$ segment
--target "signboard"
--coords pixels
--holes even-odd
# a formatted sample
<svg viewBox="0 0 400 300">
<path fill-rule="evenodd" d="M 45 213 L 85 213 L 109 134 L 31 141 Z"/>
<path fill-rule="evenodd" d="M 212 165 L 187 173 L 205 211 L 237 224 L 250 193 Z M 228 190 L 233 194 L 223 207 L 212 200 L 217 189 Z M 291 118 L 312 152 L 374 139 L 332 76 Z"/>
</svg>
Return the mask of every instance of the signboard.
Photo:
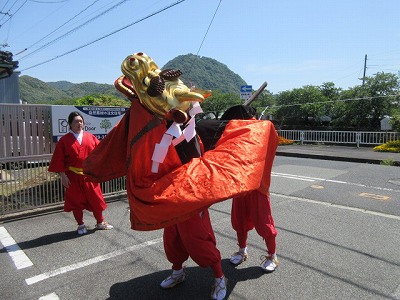
<svg viewBox="0 0 400 300">
<path fill-rule="evenodd" d="M 58 141 L 63 135 L 69 132 L 68 116 L 71 112 L 76 111 L 80 112 L 84 119 L 84 130 L 93 134 L 100 140 L 104 138 L 107 134 L 121 119 L 128 108 L 124 107 L 115 107 L 93 106 L 76 106 L 56 105 L 51 106 L 52 122 L 52 133 L 54 142 Z"/>
<path fill-rule="evenodd" d="M 243 85 L 245 86 L 241 86 L 240 91 L 240 99 L 247 100 L 252 96 L 252 86 L 250 85 Z"/>
</svg>

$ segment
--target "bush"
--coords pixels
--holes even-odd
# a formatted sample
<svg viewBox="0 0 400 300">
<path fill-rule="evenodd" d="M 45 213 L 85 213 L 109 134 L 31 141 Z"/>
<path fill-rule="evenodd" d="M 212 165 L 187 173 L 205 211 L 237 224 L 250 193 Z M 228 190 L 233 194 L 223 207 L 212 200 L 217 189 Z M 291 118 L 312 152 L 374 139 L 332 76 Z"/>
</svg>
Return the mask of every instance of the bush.
<svg viewBox="0 0 400 300">
<path fill-rule="evenodd" d="M 279 145 L 290 145 L 294 143 L 294 141 L 293 140 L 289 140 L 280 136 L 279 137 Z"/>
<path fill-rule="evenodd" d="M 395 140 L 397 141 L 390 141 L 384 144 L 374 147 L 373 150 L 379 152 L 389 152 L 400 153 L 400 140 Z"/>
</svg>

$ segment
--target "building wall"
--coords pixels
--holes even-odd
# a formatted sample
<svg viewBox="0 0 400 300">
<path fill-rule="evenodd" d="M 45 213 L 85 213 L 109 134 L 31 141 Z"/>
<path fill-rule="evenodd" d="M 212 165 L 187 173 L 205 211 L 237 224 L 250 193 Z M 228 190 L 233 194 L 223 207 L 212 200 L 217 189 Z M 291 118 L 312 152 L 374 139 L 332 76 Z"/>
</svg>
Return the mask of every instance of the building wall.
<svg viewBox="0 0 400 300">
<path fill-rule="evenodd" d="M 4 103 L 19 104 L 20 102 L 19 82 L 19 78 L 20 72 L 13 72 L 11 76 L 6 78 L 0 79 L 0 103 Z"/>
</svg>

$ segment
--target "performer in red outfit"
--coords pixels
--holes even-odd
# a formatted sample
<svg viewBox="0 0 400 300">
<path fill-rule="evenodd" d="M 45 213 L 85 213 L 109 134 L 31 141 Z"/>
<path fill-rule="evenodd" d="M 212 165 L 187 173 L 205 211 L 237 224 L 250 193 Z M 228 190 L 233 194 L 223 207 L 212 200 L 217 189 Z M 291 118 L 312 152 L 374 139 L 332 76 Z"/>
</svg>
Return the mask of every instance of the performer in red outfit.
<svg viewBox="0 0 400 300">
<path fill-rule="evenodd" d="M 234 265 L 238 265 L 248 258 L 247 243 L 248 232 L 255 228 L 258 234 L 262 237 L 265 242 L 267 250 L 267 255 L 262 256 L 261 268 L 266 272 L 273 272 L 279 264 L 276 253 L 276 241 L 277 231 L 275 227 L 271 209 L 270 199 L 268 195 L 265 195 L 256 190 L 242 196 L 233 198 L 232 204 L 231 219 L 233 228 L 236 232 L 238 241 L 239 251 L 234 253 L 230 260 Z"/>
<path fill-rule="evenodd" d="M 248 232 L 255 228 L 258 234 L 262 237 L 265 242 L 267 250 L 267 255 L 261 256 L 261 268 L 266 272 L 273 272 L 279 264 L 276 253 L 276 240 L 277 232 L 272 214 L 269 193 L 264 194 L 257 190 L 255 190 L 233 198 L 232 203 L 231 218 L 232 228 L 236 231 L 239 249 L 239 251 L 234 253 L 230 259 L 231 263 L 235 265 L 239 265 L 248 258 L 247 245 Z M 244 119 L 255 119 L 256 112 L 254 108 L 248 106 L 241 105 L 229 108 L 221 118 L 221 120 Z M 278 135 L 276 134 L 271 138 L 270 143 L 271 150 L 268 163 L 271 169 L 277 146 L 279 145 Z M 269 183 L 267 187 L 269 190 Z"/>
<path fill-rule="evenodd" d="M 216 241 L 209 214 L 208 209 L 205 208 L 186 220 L 164 228 L 163 240 L 164 242 L 164 248 L 167 258 L 172 264 L 172 274 L 161 283 L 161 288 L 171 288 L 184 281 L 186 276 L 183 267 L 183 263 L 190 257 L 202 268 L 211 267 L 214 274 L 214 283 L 211 295 L 212 299 L 223 299 L 226 294 L 226 282 L 222 268 L 220 251 L 216 248 Z M 196 136 L 188 142 L 184 140 L 176 146 L 176 150 L 182 163 L 185 164 L 194 158 L 201 157 L 204 152 L 200 137 Z"/>
<path fill-rule="evenodd" d="M 165 252 L 168 259 L 172 264 L 172 270 L 177 271 L 182 270 L 184 262 L 190 257 L 201 267 L 211 267 L 213 270 L 215 278 L 220 278 L 224 275 L 222 270 L 221 261 L 221 256 L 219 251 L 216 247 L 216 240 L 210 220 L 208 209 L 204 209 L 203 211 L 187 220 L 165 228 L 163 236 Z M 166 279 L 162 285 L 164 287 L 170 287 Z"/>
<path fill-rule="evenodd" d="M 70 127 L 70 132 L 62 137 L 57 144 L 49 166 L 49 171 L 60 173 L 62 184 L 65 189 L 65 194 L 64 211 L 68 212 L 72 211 L 75 219 L 78 224 L 77 234 L 83 234 L 87 233 L 87 229 L 83 221 L 83 210 L 85 209 L 92 212 L 97 222 L 96 229 L 112 229 L 113 227 L 104 221 L 103 212 L 107 206 L 102 194 L 99 183 L 90 182 L 85 180 L 86 178 L 83 174 L 82 164 L 84 160 L 99 143 L 99 141 L 93 134 L 83 131 L 84 121 L 82 115 L 78 112 L 71 112 L 68 118 L 68 122 Z"/>
<path fill-rule="evenodd" d="M 84 172 L 90 180 L 101 182 L 126 175 L 127 191 L 130 207 L 131 228 L 135 230 L 152 230 L 164 228 L 165 251 L 173 266 L 173 274 L 161 283 L 164 288 L 172 287 L 186 279 L 181 264 L 190 256 L 201 266 L 209 266 L 213 268 L 215 278 L 212 294 L 212 299 L 223 299 L 226 295 L 226 288 L 221 265 L 220 253 L 215 245 L 215 238 L 211 225 L 207 209 L 210 205 L 253 190 L 258 190 L 262 193 L 267 193 L 270 177 L 270 166 L 267 162 L 273 147 L 268 144 L 276 133 L 272 123 L 255 120 L 235 120 L 220 123 L 217 128 L 221 128 L 214 149 L 202 153 L 200 141 L 196 137 L 194 114 L 199 107 L 197 102 L 202 102 L 211 92 L 189 89 L 178 77 L 182 74 L 177 70 L 160 70 L 151 58 L 143 53 L 136 53 L 127 57 L 123 62 L 121 68 L 124 75 L 117 79 L 116 87 L 132 101 L 131 107 L 118 124 L 89 156 L 83 164 Z"/>
</svg>

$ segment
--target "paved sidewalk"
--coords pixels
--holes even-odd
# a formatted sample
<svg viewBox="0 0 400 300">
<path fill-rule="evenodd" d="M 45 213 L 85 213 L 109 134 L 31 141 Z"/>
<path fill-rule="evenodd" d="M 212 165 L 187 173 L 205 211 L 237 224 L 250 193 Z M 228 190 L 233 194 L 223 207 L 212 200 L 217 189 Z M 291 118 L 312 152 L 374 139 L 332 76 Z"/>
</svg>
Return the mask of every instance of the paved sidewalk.
<svg viewBox="0 0 400 300">
<path fill-rule="evenodd" d="M 354 146 L 323 145 L 309 144 L 305 144 L 301 145 L 297 144 L 291 145 L 279 145 L 277 152 L 277 156 L 301 157 L 306 158 L 311 158 L 328 160 L 332 160 L 367 163 L 376 164 L 381 164 L 382 161 L 393 161 L 393 165 L 400 166 L 400 153 L 378 152 L 373 151 L 373 147 L 362 147 L 358 148 Z"/>
</svg>

